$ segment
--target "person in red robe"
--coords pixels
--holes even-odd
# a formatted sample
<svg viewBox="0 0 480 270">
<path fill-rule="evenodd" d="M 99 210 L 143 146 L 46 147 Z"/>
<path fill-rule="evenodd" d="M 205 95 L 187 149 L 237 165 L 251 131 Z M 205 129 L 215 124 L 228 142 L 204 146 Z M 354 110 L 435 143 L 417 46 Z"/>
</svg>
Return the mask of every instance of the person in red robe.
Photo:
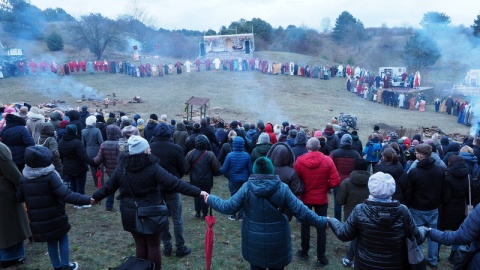
<svg viewBox="0 0 480 270">
<path fill-rule="evenodd" d="M 71 60 L 70 61 L 68 64 L 68 67 L 70 72 L 74 72 L 75 66 L 74 62 Z"/>
<path fill-rule="evenodd" d="M 99 62 L 98 61 L 94 61 L 94 70 L 95 72 L 99 71 Z"/>
<path fill-rule="evenodd" d="M 197 72 L 201 71 L 200 70 L 200 66 L 201 62 L 199 58 L 198 57 L 195 61 L 195 64 Z"/>
<path fill-rule="evenodd" d="M 77 59 L 74 64 L 74 65 L 76 72 L 79 72 L 80 70 L 80 64 Z"/>
<path fill-rule="evenodd" d="M 29 68 L 31 73 L 34 75 L 38 74 L 37 73 L 38 66 L 34 60 L 33 58 L 32 60 L 28 65 Z"/>
<path fill-rule="evenodd" d="M 208 57 L 205 61 L 206 70 L 208 71 L 211 70 L 211 61 Z"/>
<path fill-rule="evenodd" d="M 18 65 L 17 66 L 19 73 L 23 76 L 27 75 L 26 74 L 26 66 L 24 62 L 23 61 L 19 61 Z"/>
<path fill-rule="evenodd" d="M 109 72 L 108 63 L 106 59 L 105 59 L 102 65 L 103 65 L 103 70 L 106 74 L 107 73 Z"/>
<path fill-rule="evenodd" d="M 175 66 L 177 70 L 177 74 L 181 74 L 182 72 L 182 68 L 183 64 L 179 61 L 177 61 L 175 65 Z"/>
<path fill-rule="evenodd" d="M 160 62 L 158 65 L 158 70 L 159 76 L 163 76 L 164 74 L 163 70 L 164 70 L 163 66 Z"/>
<path fill-rule="evenodd" d="M 42 73 L 42 75 L 46 75 L 47 68 L 47 64 L 43 58 L 42 61 L 40 63 L 40 69 Z"/>
<path fill-rule="evenodd" d="M 50 65 L 50 69 L 52 73 L 57 73 L 57 64 L 52 60 L 51 64 Z M 42 62 L 44 63 L 43 60 Z M 46 62 L 45 65 L 46 67 Z"/>
<path fill-rule="evenodd" d="M 83 72 L 86 72 L 86 61 L 84 60 L 83 59 L 80 63 L 80 67 Z"/>
<path fill-rule="evenodd" d="M 305 70 L 304 66 L 301 66 L 299 69 L 299 76 L 300 76 L 304 77 L 305 75 Z"/>
</svg>

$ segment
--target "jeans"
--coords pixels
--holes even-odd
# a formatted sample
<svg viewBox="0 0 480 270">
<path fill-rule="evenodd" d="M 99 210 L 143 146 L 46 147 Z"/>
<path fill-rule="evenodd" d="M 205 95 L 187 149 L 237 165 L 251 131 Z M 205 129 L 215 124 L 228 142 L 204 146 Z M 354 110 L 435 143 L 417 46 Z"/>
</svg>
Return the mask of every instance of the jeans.
<svg viewBox="0 0 480 270">
<path fill-rule="evenodd" d="M 160 233 L 156 234 L 149 235 L 141 234 L 135 232 L 131 232 L 135 242 L 136 250 L 136 257 L 142 259 L 146 259 L 151 261 L 155 263 L 155 269 L 161 269 L 161 260 L 160 243 L 161 235 Z"/>
<path fill-rule="evenodd" d="M 355 257 L 355 253 L 356 247 L 357 237 L 350 242 L 348 250 L 345 256 L 349 261 L 353 262 Z"/>
<path fill-rule="evenodd" d="M 15 260 L 19 259 L 24 258 L 25 254 L 24 247 L 24 241 L 23 241 L 18 242 L 18 243 L 6 248 L 0 249 L 0 261 L 6 261 Z"/>
<path fill-rule="evenodd" d="M 106 198 L 106 202 L 105 204 L 106 210 L 112 210 L 114 205 L 115 193 L 111 195 L 110 195 Z M 105 182 L 103 176 L 102 179 L 102 186 L 103 186 Z M 110 178 L 110 175 L 108 175 L 108 178 Z"/>
<path fill-rule="evenodd" d="M 308 254 L 310 247 L 310 226 L 303 222 L 302 221 L 301 230 L 301 248 L 303 254 Z M 326 245 L 326 229 L 317 229 L 317 258 L 320 259 L 325 257 Z M 306 205 L 308 209 L 314 209 L 315 213 L 319 216 L 327 216 L 328 203 L 323 205 Z"/>
<path fill-rule="evenodd" d="M 251 265 L 251 268 L 249 269 L 254 270 L 267 270 L 265 269 L 274 270 L 283 270 L 284 268 L 285 267 L 281 268 L 265 268 L 257 266 Z"/>
<path fill-rule="evenodd" d="M 87 172 L 83 172 L 83 173 L 77 176 L 69 175 L 64 175 L 64 179 L 65 181 L 70 183 L 70 187 L 72 191 L 85 195 L 85 188 L 86 182 Z"/>
<path fill-rule="evenodd" d="M 52 241 L 48 241 L 47 244 L 48 252 L 53 268 L 58 268 L 66 266 L 68 266 L 70 262 L 69 261 L 69 245 L 68 234 L 65 234 L 64 236 L 57 240 Z"/>
<path fill-rule="evenodd" d="M 438 213 L 438 209 L 430 210 L 418 210 L 410 207 L 410 212 L 415 222 L 417 227 L 422 226 L 433 228 L 437 229 Z M 428 253 L 427 251 L 428 256 L 428 260 L 431 265 L 437 265 L 438 259 L 438 243 L 435 242 L 427 238 L 428 242 L 427 245 Z M 423 251 L 423 244 L 418 246 Z"/>
<path fill-rule="evenodd" d="M 334 217 L 338 220 L 342 220 L 341 216 L 342 214 L 342 205 L 337 204 L 336 201 L 336 196 L 339 189 L 339 186 L 333 188 L 334 200 Z"/>
<path fill-rule="evenodd" d="M 175 241 L 177 250 L 183 250 L 184 244 L 184 228 L 182 214 L 182 206 L 181 195 L 178 193 L 171 194 L 164 194 L 164 198 L 170 212 L 174 230 Z M 172 237 L 169 230 L 162 233 L 162 241 L 165 249 L 171 249 L 172 245 L 171 241 Z"/>
<path fill-rule="evenodd" d="M 237 182 L 229 181 L 229 190 L 232 197 L 242 186 L 247 181 L 241 182 Z M 238 219 L 243 218 L 243 212 L 244 214 L 243 207 L 238 213 Z M 236 214 L 237 213 L 233 214 L 235 216 Z"/>
</svg>

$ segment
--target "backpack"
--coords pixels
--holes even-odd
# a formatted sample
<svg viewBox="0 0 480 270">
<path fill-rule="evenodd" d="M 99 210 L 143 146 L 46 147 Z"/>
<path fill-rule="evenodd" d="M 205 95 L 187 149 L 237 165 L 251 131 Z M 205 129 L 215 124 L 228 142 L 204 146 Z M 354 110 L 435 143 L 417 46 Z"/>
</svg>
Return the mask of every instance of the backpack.
<svg viewBox="0 0 480 270">
<path fill-rule="evenodd" d="M 369 147 L 367 154 L 375 159 L 380 159 L 382 150 L 380 143 L 372 143 Z"/>
</svg>

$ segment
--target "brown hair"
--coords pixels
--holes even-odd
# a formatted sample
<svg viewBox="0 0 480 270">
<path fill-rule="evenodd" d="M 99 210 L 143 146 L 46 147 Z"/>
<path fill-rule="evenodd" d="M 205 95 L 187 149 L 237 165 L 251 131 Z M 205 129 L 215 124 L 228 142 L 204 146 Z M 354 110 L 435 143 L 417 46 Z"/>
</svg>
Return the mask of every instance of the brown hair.
<svg viewBox="0 0 480 270">
<path fill-rule="evenodd" d="M 419 145 L 415 146 L 415 151 L 419 153 L 428 157 L 430 157 L 432 152 L 432 149 L 431 145 L 423 143 L 421 144 L 417 144 Z"/>
<path fill-rule="evenodd" d="M 398 157 L 396 152 L 395 149 L 391 148 L 392 147 L 386 147 L 382 153 L 382 157 L 385 162 L 388 162 L 392 164 L 396 164 L 398 161 Z"/>
<path fill-rule="evenodd" d="M 461 157 L 457 155 L 453 155 L 448 159 L 448 163 L 447 165 L 448 167 L 452 167 L 455 164 L 460 162 L 464 162 L 464 158 Z"/>
</svg>

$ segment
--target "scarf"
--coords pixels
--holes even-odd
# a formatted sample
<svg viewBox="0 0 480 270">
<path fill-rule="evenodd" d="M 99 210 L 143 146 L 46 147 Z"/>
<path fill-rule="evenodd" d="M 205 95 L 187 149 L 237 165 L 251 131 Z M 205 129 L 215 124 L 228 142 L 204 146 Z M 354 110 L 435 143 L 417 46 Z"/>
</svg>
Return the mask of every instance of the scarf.
<svg viewBox="0 0 480 270">
<path fill-rule="evenodd" d="M 25 178 L 30 179 L 34 179 L 38 178 L 42 176 L 45 176 L 53 172 L 61 179 L 60 175 L 58 173 L 55 169 L 55 168 L 52 164 L 46 167 L 33 168 L 26 165 L 25 166 L 22 172 Z"/>
<path fill-rule="evenodd" d="M 386 199 L 377 198 L 371 195 L 369 195 L 368 199 L 369 201 L 384 202 L 392 202 L 392 198 L 391 197 Z"/>
</svg>

